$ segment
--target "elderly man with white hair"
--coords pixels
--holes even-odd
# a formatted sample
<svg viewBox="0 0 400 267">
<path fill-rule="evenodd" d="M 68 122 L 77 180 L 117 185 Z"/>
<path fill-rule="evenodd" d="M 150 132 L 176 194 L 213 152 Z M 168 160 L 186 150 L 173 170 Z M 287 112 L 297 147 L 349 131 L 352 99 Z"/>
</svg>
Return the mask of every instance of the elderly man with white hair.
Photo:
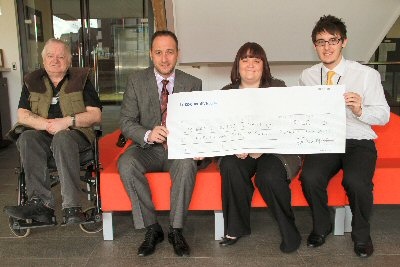
<svg viewBox="0 0 400 267">
<path fill-rule="evenodd" d="M 38 69 L 25 76 L 18 108 L 18 123 L 28 128 L 18 137 L 17 144 L 25 174 L 28 202 L 23 206 L 6 206 L 4 210 L 8 216 L 19 219 L 31 219 L 38 222 L 51 223 L 54 216 L 55 199 L 51 190 L 51 183 L 48 172 L 48 159 L 54 158 L 60 179 L 63 211 L 66 224 L 81 223 L 86 220 L 80 201 L 81 190 L 79 153 L 91 148 L 91 145 L 95 138 L 92 126 L 101 122 L 101 105 L 98 95 L 88 77 L 90 72 L 89 68 L 78 68 L 70 67 L 72 58 L 70 48 L 63 41 L 56 39 L 50 39 L 45 44 L 42 54 L 44 69 Z"/>
</svg>

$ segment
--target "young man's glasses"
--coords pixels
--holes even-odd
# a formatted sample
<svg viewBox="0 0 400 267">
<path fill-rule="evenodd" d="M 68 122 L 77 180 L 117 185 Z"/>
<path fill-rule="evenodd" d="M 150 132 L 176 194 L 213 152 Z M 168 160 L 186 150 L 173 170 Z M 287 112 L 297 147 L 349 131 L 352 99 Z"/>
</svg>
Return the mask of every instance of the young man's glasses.
<svg viewBox="0 0 400 267">
<path fill-rule="evenodd" d="M 330 45 L 336 45 L 343 39 L 341 38 L 331 38 L 327 41 L 323 40 L 324 39 L 319 39 L 314 42 L 315 46 L 319 46 L 320 47 L 325 46 L 326 42 L 327 43 Z"/>
</svg>

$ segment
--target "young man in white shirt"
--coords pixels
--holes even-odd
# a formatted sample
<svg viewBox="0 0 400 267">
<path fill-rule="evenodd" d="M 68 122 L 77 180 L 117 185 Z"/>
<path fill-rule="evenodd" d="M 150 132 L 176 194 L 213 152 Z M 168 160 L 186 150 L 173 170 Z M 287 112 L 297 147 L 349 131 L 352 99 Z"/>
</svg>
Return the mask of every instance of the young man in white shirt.
<svg viewBox="0 0 400 267">
<path fill-rule="evenodd" d="M 352 239 L 354 243 L 354 251 L 360 257 L 369 257 L 373 252 L 373 246 L 370 234 L 370 227 L 369 220 L 373 203 L 373 184 L 372 179 L 374 175 L 377 153 L 373 139 L 377 137 L 375 132 L 371 129 L 371 125 L 384 125 L 389 121 L 390 110 L 385 97 L 379 74 L 376 70 L 353 61 L 344 59 L 342 51 L 348 43 L 346 26 L 342 20 L 330 15 L 320 17 L 312 32 L 312 39 L 316 52 L 322 62 L 302 71 L 298 84 L 307 86 L 323 84 L 343 84 L 347 87 L 344 96 L 346 108 L 346 148 L 345 153 L 337 154 L 311 154 L 305 156 L 301 176 L 302 188 L 312 212 L 313 222 L 313 229 L 307 240 L 307 247 L 317 247 L 324 244 L 326 236 L 330 234 L 332 230 L 329 209 L 327 205 L 327 195 L 326 188 L 331 178 L 342 168 L 344 175 L 342 183 L 347 193 L 352 213 Z"/>
</svg>

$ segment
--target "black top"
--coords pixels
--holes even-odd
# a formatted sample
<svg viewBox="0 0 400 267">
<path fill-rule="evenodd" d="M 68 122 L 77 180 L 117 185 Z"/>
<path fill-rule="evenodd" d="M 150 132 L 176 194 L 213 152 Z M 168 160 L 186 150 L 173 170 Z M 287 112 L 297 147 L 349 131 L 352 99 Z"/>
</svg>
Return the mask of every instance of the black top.
<svg viewBox="0 0 400 267">
<path fill-rule="evenodd" d="M 259 88 L 277 87 L 286 87 L 285 82 L 279 79 L 273 78 L 272 77 L 271 84 L 269 85 L 260 85 Z M 240 85 L 238 81 L 238 83 L 232 83 L 225 86 L 220 90 L 238 89 Z"/>
<path fill-rule="evenodd" d="M 84 87 L 83 94 L 83 98 L 85 106 L 97 107 L 101 109 L 102 108 L 100 100 L 96 91 L 93 85 L 89 79 L 87 79 Z M 29 99 L 30 93 L 25 84 L 24 85 L 21 94 L 19 103 L 18 108 L 22 108 L 24 109 L 31 110 Z M 61 118 L 63 117 L 59 103 L 58 101 L 57 104 L 51 104 L 49 109 L 48 116 L 49 119 L 57 118 Z M 62 86 L 69 74 L 67 73 L 64 77 L 59 83 L 57 87 L 54 86 L 50 79 L 49 79 L 53 92 L 53 97 L 57 96 Z"/>
</svg>

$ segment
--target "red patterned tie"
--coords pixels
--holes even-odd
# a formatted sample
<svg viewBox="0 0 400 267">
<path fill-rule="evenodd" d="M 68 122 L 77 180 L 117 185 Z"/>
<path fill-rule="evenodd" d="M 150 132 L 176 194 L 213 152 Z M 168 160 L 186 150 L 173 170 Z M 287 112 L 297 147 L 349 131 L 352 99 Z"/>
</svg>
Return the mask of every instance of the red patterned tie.
<svg viewBox="0 0 400 267">
<path fill-rule="evenodd" d="M 162 126 L 166 126 L 167 108 L 168 101 L 168 97 L 169 93 L 167 89 L 167 85 L 169 82 L 169 81 L 165 79 L 161 81 L 163 85 L 161 93 L 161 115 L 162 113 L 161 124 Z M 167 149 L 167 141 L 163 142 L 163 146 L 166 150 Z"/>
<path fill-rule="evenodd" d="M 169 93 L 167 89 L 167 85 L 169 82 L 169 81 L 164 79 L 162 82 L 163 85 L 161 93 L 161 111 L 162 117 L 161 124 L 162 126 L 166 126 L 167 108 L 168 101 L 168 97 Z"/>
</svg>

